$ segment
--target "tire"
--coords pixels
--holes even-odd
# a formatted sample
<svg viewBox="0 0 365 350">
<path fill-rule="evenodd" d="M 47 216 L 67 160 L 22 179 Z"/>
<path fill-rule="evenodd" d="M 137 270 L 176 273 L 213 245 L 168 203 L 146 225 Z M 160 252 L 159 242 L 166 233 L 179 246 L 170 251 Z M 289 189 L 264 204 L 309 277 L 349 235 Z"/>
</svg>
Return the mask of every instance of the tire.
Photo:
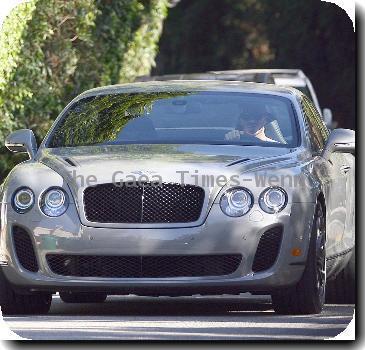
<svg viewBox="0 0 365 350">
<path fill-rule="evenodd" d="M 328 282 L 326 292 L 326 303 L 335 304 L 355 304 L 356 300 L 356 293 L 355 270 L 355 251 L 353 251 L 349 260 L 345 268 L 337 275 L 335 279 Z"/>
<path fill-rule="evenodd" d="M 272 292 L 272 304 L 276 313 L 283 314 L 297 315 L 304 314 L 317 314 L 321 312 L 323 308 L 325 298 L 326 278 L 325 236 L 325 217 L 322 205 L 318 203 L 315 211 L 306 266 L 302 276 L 299 282 L 295 286 Z"/>
<path fill-rule="evenodd" d="M 107 294 L 103 293 L 82 293 L 64 292 L 60 292 L 60 297 L 63 302 L 68 303 L 102 303 L 106 300 L 107 296 Z"/>
<path fill-rule="evenodd" d="M 0 269 L 0 303 L 3 316 L 10 315 L 38 315 L 47 314 L 51 306 L 52 298 L 52 293 L 44 293 L 25 295 L 19 294 L 14 291 L 9 283 L 6 279 L 2 271 Z"/>
</svg>

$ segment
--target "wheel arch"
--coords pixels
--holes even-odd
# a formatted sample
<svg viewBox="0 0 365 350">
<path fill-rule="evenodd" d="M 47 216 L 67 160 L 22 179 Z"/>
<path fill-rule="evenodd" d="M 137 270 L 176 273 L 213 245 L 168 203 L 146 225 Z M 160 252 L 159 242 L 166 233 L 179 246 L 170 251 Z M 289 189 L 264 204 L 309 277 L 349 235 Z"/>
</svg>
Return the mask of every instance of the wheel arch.
<svg viewBox="0 0 365 350">
<path fill-rule="evenodd" d="M 326 202 L 325 197 L 323 192 L 321 190 L 317 196 L 317 203 L 320 203 L 322 206 L 322 210 L 323 208 L 325 215 L 326 213 Z"/>
<path fill-rule="evenodd" d="M 326 202 L 325 197 L 323 192 L 322 191 L 317 195 L 317 199 L 316 203 L 320 203 L 324 212 L 324 216 L 325 224 L 325 226 L 327 221 L 326 218 L 327 213 L 326 206 Z M 327 229 L 325 232 L 325 238 L 327 238 Z"/>
</svg>

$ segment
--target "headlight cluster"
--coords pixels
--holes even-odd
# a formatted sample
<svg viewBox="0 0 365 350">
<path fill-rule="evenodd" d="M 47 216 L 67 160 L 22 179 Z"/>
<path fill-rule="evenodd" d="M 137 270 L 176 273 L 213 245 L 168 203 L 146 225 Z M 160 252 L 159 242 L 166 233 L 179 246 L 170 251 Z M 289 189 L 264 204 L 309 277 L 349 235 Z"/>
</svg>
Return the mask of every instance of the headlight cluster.
<svg viewBox="0 0 365 350">
<path fill-rule="evenodd" d="M 53 187 L 45 191 L 40 197 L 39 206 L 42 212 L 46 215 L 52 217 L 56 217 L 61 215 L 65 213 L 68 207 L 69 203 L 69 199 L 67 193 L 61 188 L 57 187 Z M 14 195 L 12 203 L 14 210 L 21 214 L 25 213 L 31 209 L 34 205 L 35 201 L 35 196 L 32 190 L 24 187 L 17 190 Z"/>
<path fill-rule="evenodd" d="M 65 191 L 60 188 L 51 188 L 44 193 L 41 198 L 40 207 L 44 214 L 51 217 L 56 217 L 61 215 L 65 213 L 68 207 L 68 197 Z"/>
<path fill-rule="evenodd" d="M 286 206 L 287 202 L 287 195 L 284 189 L 283 189 L 279 187 L 272 187 L 274 188 L 269 188 L 263 191 L 259 198 L 259 204 L 262 209 L 263 210 L 268 213 L 275 213 L 279 212 Z"/>
<path fill-rule="evenodd" d="M 224 213 L 229 216 L 235 217 L 242 216 L 248 212 L 251 208 L 253 204 L 253 197 L 250 191 L 245 188 L 233 188 L 226 191 L 221 198 L 220 203 L 221 208 Z"/>
<path fill-rule="evenodd" d="M 24 213 L 31 209 L 34 206 L 35 198 L 33 191 L 29 188 L 23 187 L 25 188 L 21 188 L 14 194 L 13 199 L 13 204 L 14 210 L 18 212 L 19 213 Z"/>
<path fill-rule="evenodd" d="M 225 214 L 232 217 L 237 217 L 242 216 L 249 212 L 253 205 L 254 201 L 253 195 L 248 189 L 241 187 L 236 187 L 227 190 L 222 196 L 220 200 L 220 207 Z M 262 210 L 271 214 L 279 212 L 284 209 L 287 203 L 287 195 L 284 189 L 280 187 L 271 187 L 266 189 L 260 194 L 258 202 Z"/>
</svg>

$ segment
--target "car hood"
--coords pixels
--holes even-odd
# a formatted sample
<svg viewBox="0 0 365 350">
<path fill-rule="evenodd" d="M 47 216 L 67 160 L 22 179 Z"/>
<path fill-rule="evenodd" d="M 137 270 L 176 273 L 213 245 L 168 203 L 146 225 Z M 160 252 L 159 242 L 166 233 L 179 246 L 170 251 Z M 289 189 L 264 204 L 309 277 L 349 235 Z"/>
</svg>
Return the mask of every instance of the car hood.
<svg viewBox="0 0 365 350">
<path fill-rule="evenodd" d="M 88 221 L 84 211 L 83 203 L 84 189 L 98 184 L 126 182 L 157 182 L 187 184 L 197 185 L 203 188 L 205 192 L 205 197 L 201 216 L 198 222 L 186 223 L 186 227 L 201 225 L 214 202 L 218 200 L 220 190 L 226 185 L 234 185 L 232 181 L 233 176 L 240 176 L 254 177 L 255 169 L 282 168 L 284 164 L 295 163 L 294 153 L 290 149 L 249 146 L 211 145 L 123 145 L 119 146 L 100 146 L 54 149 L 44 149 L 40 151 L 38 161 L 61 176 L 68 185 L 70 190 L 78 205 L 81 221 L 85 226 L 110 227 L 129 227 L 128 224 L 94 223 Z M 166 225 L 170 227 L 179 227 L 180 224 L 156 224 L 151 225 L 158 227 Z M 251 181 L 250 186 L 254 186 Z"/>
<path fill-rule="evenodd" d="M 247 146 L 215 145 L 120 145 L 116 146 L 98 146 L 67 148 L 47 149 L 42 150 L 39 161 L 56 171 L 62 176 L 69 179 L 69 185 L 81 186 L 82 179 L 85 183 L 87 178 L 94 181 L 94 184 L 112 182 L 118 178 L 118 182 L 123 179 L 142 176 L 153 177 L 161 176 L 164 182 L 173 182 L 180 183 L 183 172 L 186 183 L 191 183 L 194 179 L 188 180 L 193 174 L 220 175 L 227 176 L 248 171 L 264 165 L 287 160 L 291 158 L 291 150 L 287 148 Z"/>
</svg>

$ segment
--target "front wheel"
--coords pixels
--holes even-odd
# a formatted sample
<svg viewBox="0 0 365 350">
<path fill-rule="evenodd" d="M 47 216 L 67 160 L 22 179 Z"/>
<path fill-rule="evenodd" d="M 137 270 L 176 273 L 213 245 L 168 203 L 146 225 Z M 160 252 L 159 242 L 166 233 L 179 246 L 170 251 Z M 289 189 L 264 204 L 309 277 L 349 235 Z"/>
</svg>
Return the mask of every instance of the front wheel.
<svg viewBox="0 0 365 350">
<path fill-rule="evenodd" d="M 84 293 L 64 292 L 60 292 L 60 297 L 63 302 L 68 303 L 101 303 L 105 301 L 107 297 L 107 294 L 103 293 Z"/>
<path fill-rule="evenodd" d="M 346 266 L 336 277 L 336 278 L 328 282 L 327 286 L 326 295 L 326 302 L 332 304 L 355 304 L 356 298 L 356 293 L 355 270 L 355 251 L 352 251 L 350 259 Z"/>
<path fill-rule="evenodd" d="M 14 291 L 9 283 L 6 279 L 3 273 L 0 268 L 0 302 L 1 310 L 3 315 L 40 315 L 48 313 L 51 306 L 52 298 L 52 294 L 48 293 L 42 293 L 26 295 L 20 294 Z"/>
<path fill-rule="evenodd" d="M 322 311 L 325 299 L 326 279 L 326 265 L 325 242 L 326 238 L 325 225 L 325 215 L 321 204 L 318 203 L 315 210 L 311 237 L 306 266 L 301 279 L 295 286 L 285 289 L 276 291 L 271 294 L 274 311 L 280 314 L 316 314 Z"/>
</svg>

